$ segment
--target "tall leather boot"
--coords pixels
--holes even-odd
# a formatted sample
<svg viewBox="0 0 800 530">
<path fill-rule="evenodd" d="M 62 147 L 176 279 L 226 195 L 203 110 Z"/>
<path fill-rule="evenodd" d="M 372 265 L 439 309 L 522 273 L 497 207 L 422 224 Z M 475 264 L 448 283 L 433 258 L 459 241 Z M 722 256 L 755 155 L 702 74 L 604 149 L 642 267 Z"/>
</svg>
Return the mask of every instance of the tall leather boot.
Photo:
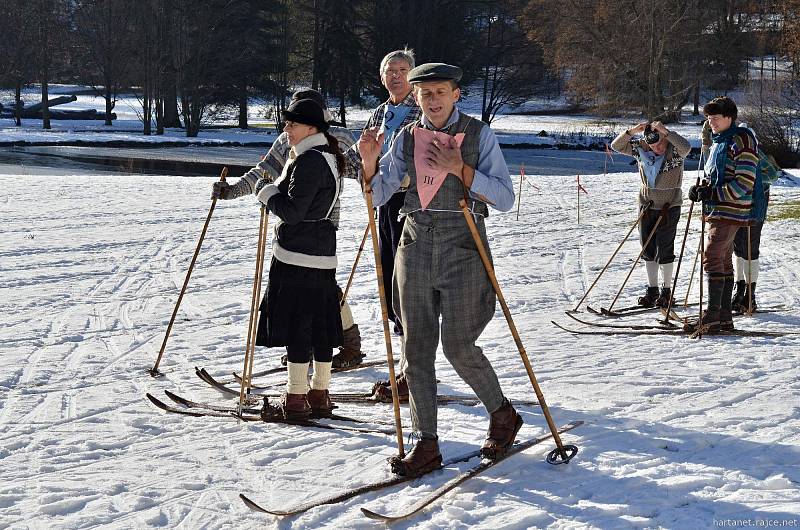
<svg viewBox="0 0 800 530">
<path fill-rule="evenodd" d="M 732 311 L 732 294 L 735 281 L 733 275 L 724 276 L 719 321 L 720 319 L 720 331 L 733 331 L 734 327 Z"/>
<path fill-rule="evenodd" d="M 756 282 L 753 282 L 747 285 L 747 291 L 743 299 L 743 312 L 746 312 L 752 309 L 753 312 L 756 312 L 757 306 L 755 294 Z"/>
<path fill-rule="evenodd" d="M 707 296 L 708 300 L 707 304 L 707 308 L 703 315 L 701 320 L 687 321 L 683 328 L 686 333 L 696 333 L 702 328 L 702 333 L 710 334 L 719 333 L 720 329 L 720 313 L 722 302 L 722 297 L 725 281 L 723 275 L 709 275 L 707 281 Z"/>
<path fill-rule="evenodd" d="M 745 299 L 747 288 L 747 282 L 744 280 L 737 280 L 736 283 L 736 289 L 735 294 L 732 299 L 732 309 L 737 312 L 745 312 L 742 310 L 743 300 Z"/>
</svg>

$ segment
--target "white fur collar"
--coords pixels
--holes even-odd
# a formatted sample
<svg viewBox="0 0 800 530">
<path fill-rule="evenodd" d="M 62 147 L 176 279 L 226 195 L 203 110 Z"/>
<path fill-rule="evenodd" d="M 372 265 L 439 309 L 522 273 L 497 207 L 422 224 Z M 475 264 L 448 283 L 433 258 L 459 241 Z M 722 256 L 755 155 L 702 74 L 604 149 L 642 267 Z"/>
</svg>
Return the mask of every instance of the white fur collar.
<svg viewBox="0 0 800 530">
<path fill-rule="evenodd" d="M 292 149 L 297 157 L 312 147 L 321 146 L 328 146 L 328 141 L 323 133 L 316 133 L 305 138 L 292 148 Z"/>
</svg>

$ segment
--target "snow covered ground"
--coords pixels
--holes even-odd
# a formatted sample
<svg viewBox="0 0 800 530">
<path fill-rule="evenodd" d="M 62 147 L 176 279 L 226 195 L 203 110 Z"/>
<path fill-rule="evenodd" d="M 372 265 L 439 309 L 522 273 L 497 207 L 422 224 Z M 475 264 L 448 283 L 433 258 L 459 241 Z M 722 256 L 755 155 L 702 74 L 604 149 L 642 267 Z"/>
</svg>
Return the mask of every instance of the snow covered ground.
<svg viewBox="0 0 800 530">
<path fill-rule="evenodd" d="M 0 528 L 382 528 L 361 515 L 360 505 L 380 511 L 399 510 L 454 475 L 450 468 L 421 480 L 282 520 L 250 512 L 236 496 L 240 491 L 271 508 L 283 508 L 388 476 L 386 458 L 396 453 L 395 437 L 171 415 L 154 408 L 143 395 L 171 390 L 200 401 L 231 402 L 194 376 L 194 366 L 203 366 L 221 378 L 241 369 L 254 263 L 258 209 L 252 197 L 218 205 L 161 366 L 167 376 L 153 380 L 144 371 L 153 365 L 209 205 L 210 178 L 86 174 L 37 168 L 30 171 L 0 171 L 0 481 Z M 575 306 L 634 220 L 637 177 L 629 172 L 601 176 L 593 166 L 582 179 L 590 195 L 581 197 L 581 225 L 576 224 L 574 175 L 533 175 L 540 192 L 525 184 L 521 212 L 493 213 L 487 224 L 498 277 L 556 423 L 583 420 L 585 425 L 562 438 L 581 447 L 571 464 L 553 467 L 543 461 L 553 442 L 530 449 L 446 495 L 438 504 L 395 528 L 695 528 L 800 526 L 800 335 L 775 338 L 652 336 L 575 336 L 553 328 L 550 319 L 578 328 L 562 312 Z M 788 307 L 785 311 L 736 319 L 743 329 L 800 330 L 800 248 L 797 219 L 766 224 L 758 294 L 761 307 Z M 535 397 L 499 307 L 480 341 L 511 400 Z M 369 361 L 385 356 L 373 261 L 368 245 L 349 296 Z M 489 421 L 482 407 L 450 406 L 440 409 L 440 434 L 445 458 L 479 447 Z M 338 276 L 344 285 L 366 222 L 366 210 L 353 182 L 345 190 Z M 638 243 L 629 241 L 588 299 L 593 306 L 608 305 L 638 252 Z M 371 368 L 333 376 L 333 391 L 367 391 L 387 370 Z M 441 355 L 437 366 L 441 393 L 471 394 Z M 338 412 L 372 420 L 391 421 L 391 407 L 342 405 Z M 548 431 L 538 407 L 520 407 L 525 422 L 520 439 Z M 617 305 L 630 305 L 642 291 L 644 272 L 639 266 Z M 800 199 L 800 187 L 782 185 L 772 188 L 773 207 Z M 679 292 L 683 292 L 699 235 L 699 222 L 693 224 Z M 281 350 L 258 349 L 255 370 L 277 365 Z M 626 318 L 627 322 L 652 323 L 652 315 Z M 257 382 L 281 384 L 281 374 Z"/>
</svg>

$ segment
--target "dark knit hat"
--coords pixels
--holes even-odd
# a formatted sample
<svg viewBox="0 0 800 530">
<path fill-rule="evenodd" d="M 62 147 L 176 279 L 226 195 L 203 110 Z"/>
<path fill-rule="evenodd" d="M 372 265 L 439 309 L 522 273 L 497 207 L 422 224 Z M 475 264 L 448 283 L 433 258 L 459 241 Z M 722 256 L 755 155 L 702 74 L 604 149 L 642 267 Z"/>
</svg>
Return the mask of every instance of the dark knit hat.
<svg viewBox="0 0 800 530">
<path fill-rule="evenodd" d="M 451 65 L 443 63 L 426 63 L 416 67 L 410 71 L 407 78 L 409 83 L 417 83 L 431 81 L 452 81 L 457 84 L 461 79 L 463 73 L 461 68 Z"/>
<path fill-rule="evenodd" d="M 316 127 L 320 132 L 324 132 L 329 129 L 329 125 L 325 119 L 323 108 L 316 102 L 310 99 L 302 99 L 291 103 L 287 109 L 282 112 L 283 121 L 291 121 Z"/>
<path fill-rule="evenodd" d="M 305 99 L 309 99 L 316 102 L 320 107 L 325 108 L 325 101 L 321 93 L 316 90 L 310 89 L 303 89 L 295 92 L 292 97 L 292 102 L 301 100 Z"/>
<path fill-rule="evenodd" d="M 324 98 L 322 94 L 316 90 L 310 89 L 303 89 L 295 92 L 292 97 L 292 102 L 304 99 L 309 99 L 315 101 L 319 106 L 323 108 L 324 116 L 326 122 L 333 122 L 333 117 L 328 109 Z"/>
<path fill-rule="evenodd" d="M 644 139 L 646 143 L 651 145 L 659 142 L 660 138 L 660 134 L 652 128 L 650 124 L 647 124 L 644 131 Z"/>
</svg>

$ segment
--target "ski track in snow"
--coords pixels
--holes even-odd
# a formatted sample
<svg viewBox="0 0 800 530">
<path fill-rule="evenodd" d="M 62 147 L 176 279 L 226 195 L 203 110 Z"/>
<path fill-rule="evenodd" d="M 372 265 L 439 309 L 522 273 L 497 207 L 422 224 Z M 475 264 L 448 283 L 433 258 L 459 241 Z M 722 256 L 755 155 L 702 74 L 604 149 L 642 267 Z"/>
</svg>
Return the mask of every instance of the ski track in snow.
<svg viewBox="0 0 800 530">
<path fill-rule="evenodd" d="M 395 437 L 163 414 L 143 397 L 171 390 L 195 400 L 234 403 L 195 377 L 194 366 L 202 366 L 221 379 L 241 371 L 253 275 L 259 210 L 253 198 L 218 203 L 160 366 L 166 377 L 152 380 L 145 372 L 154 363 L 208 209 L 211 178 L 0 175 L 1 189 L 28 188 L 39 191 L 35 202 L 24 196 L 4 203 L 0 244 L 0 355 L 0 528 L 380 528 L 384 525 L 364 518 L 357 507 L 399 511 L 453 476 L 453 468 L 431 474 L 428 478 L 282 520 L 250 512 L 236 496 L 241 491 L 268 507 L 284 507 L 387 477 L 386 458 L 396 453 Z M 487 224 L 499 281 L 555 421 L 585 420 L 586 425 L 562 437 L 581 448 L 572 464 L 554 467 L 543 461 L 553 442 L 536 446 L 453 491 L 423 513 L 392 526 L 398 528 L 700 528 L 722 519 L 800 520 L 800 369 L 796 360 L 799 338 L 643 336 L 574 336 L 551 327 L 551 318 L 581 328 L 562 314 L 583 296 L 636 217 L 636 174 L 582 175 L 581 224 L 576 223 L 574 176 L 528 176 L 542 191 L 525 186 L 519 215 L 492 211 Z M 739 327 L 797 331 L 800 318 L 798 221 L 769 222 L 764 230 L 758 294 L 760 307 L 787 306 L 790 310 L 736 319 Z M 385 355 L 371 244 L 367 241 L 348 297 L 370 361 Z M 536 398 L 498 303 L 495 317 L 479 340 L 511 400 Z M 439 409 L 439 434 L 445 458 L 477 448 L 489 423 L 484 408 L 455 405 Z M 354 182 L 346 183 L 340 231 L 338 281 L 344 287 L 368 217 Z M 633 234 L 585 301 L 594 307 L 609 306 L 639 252 L 638 233 Z M 333 391 L 366 391 L 388 371 L 375 367 L 333 375 Z M 436 367 L 442 393 L 472 394 L 440 354 Z M 683 263 L 677 298 L 682 301 L 700 233 L 695 215 Z M 391 422 L 391 407 L 342 405 L 341 414 Z M 641 264 L 633 273 L 615 308 L 634 304 L 646 281 Z M 520 439 L 547 431 L 540 408 L 519 407 L 525 420 Z M 255 371 L 276 365 L 282 351 L 258 348 Z M 800 188 L 774 187 L 772 202 L 800 199 Z M 654 315 L 637 315 L 621 319 L 651 324 Z M 255 382 L 280 385 L 282 372 Z M 400 357 L 400 340 L 393 336 L 394 358 Z M 402 409 L 405 428 L 411 423 L 405 405 Z M 689 300 L 699 297 L 697 277 Z M 687 207 L 678 228 L 682 238 Z"/>
</svg>

